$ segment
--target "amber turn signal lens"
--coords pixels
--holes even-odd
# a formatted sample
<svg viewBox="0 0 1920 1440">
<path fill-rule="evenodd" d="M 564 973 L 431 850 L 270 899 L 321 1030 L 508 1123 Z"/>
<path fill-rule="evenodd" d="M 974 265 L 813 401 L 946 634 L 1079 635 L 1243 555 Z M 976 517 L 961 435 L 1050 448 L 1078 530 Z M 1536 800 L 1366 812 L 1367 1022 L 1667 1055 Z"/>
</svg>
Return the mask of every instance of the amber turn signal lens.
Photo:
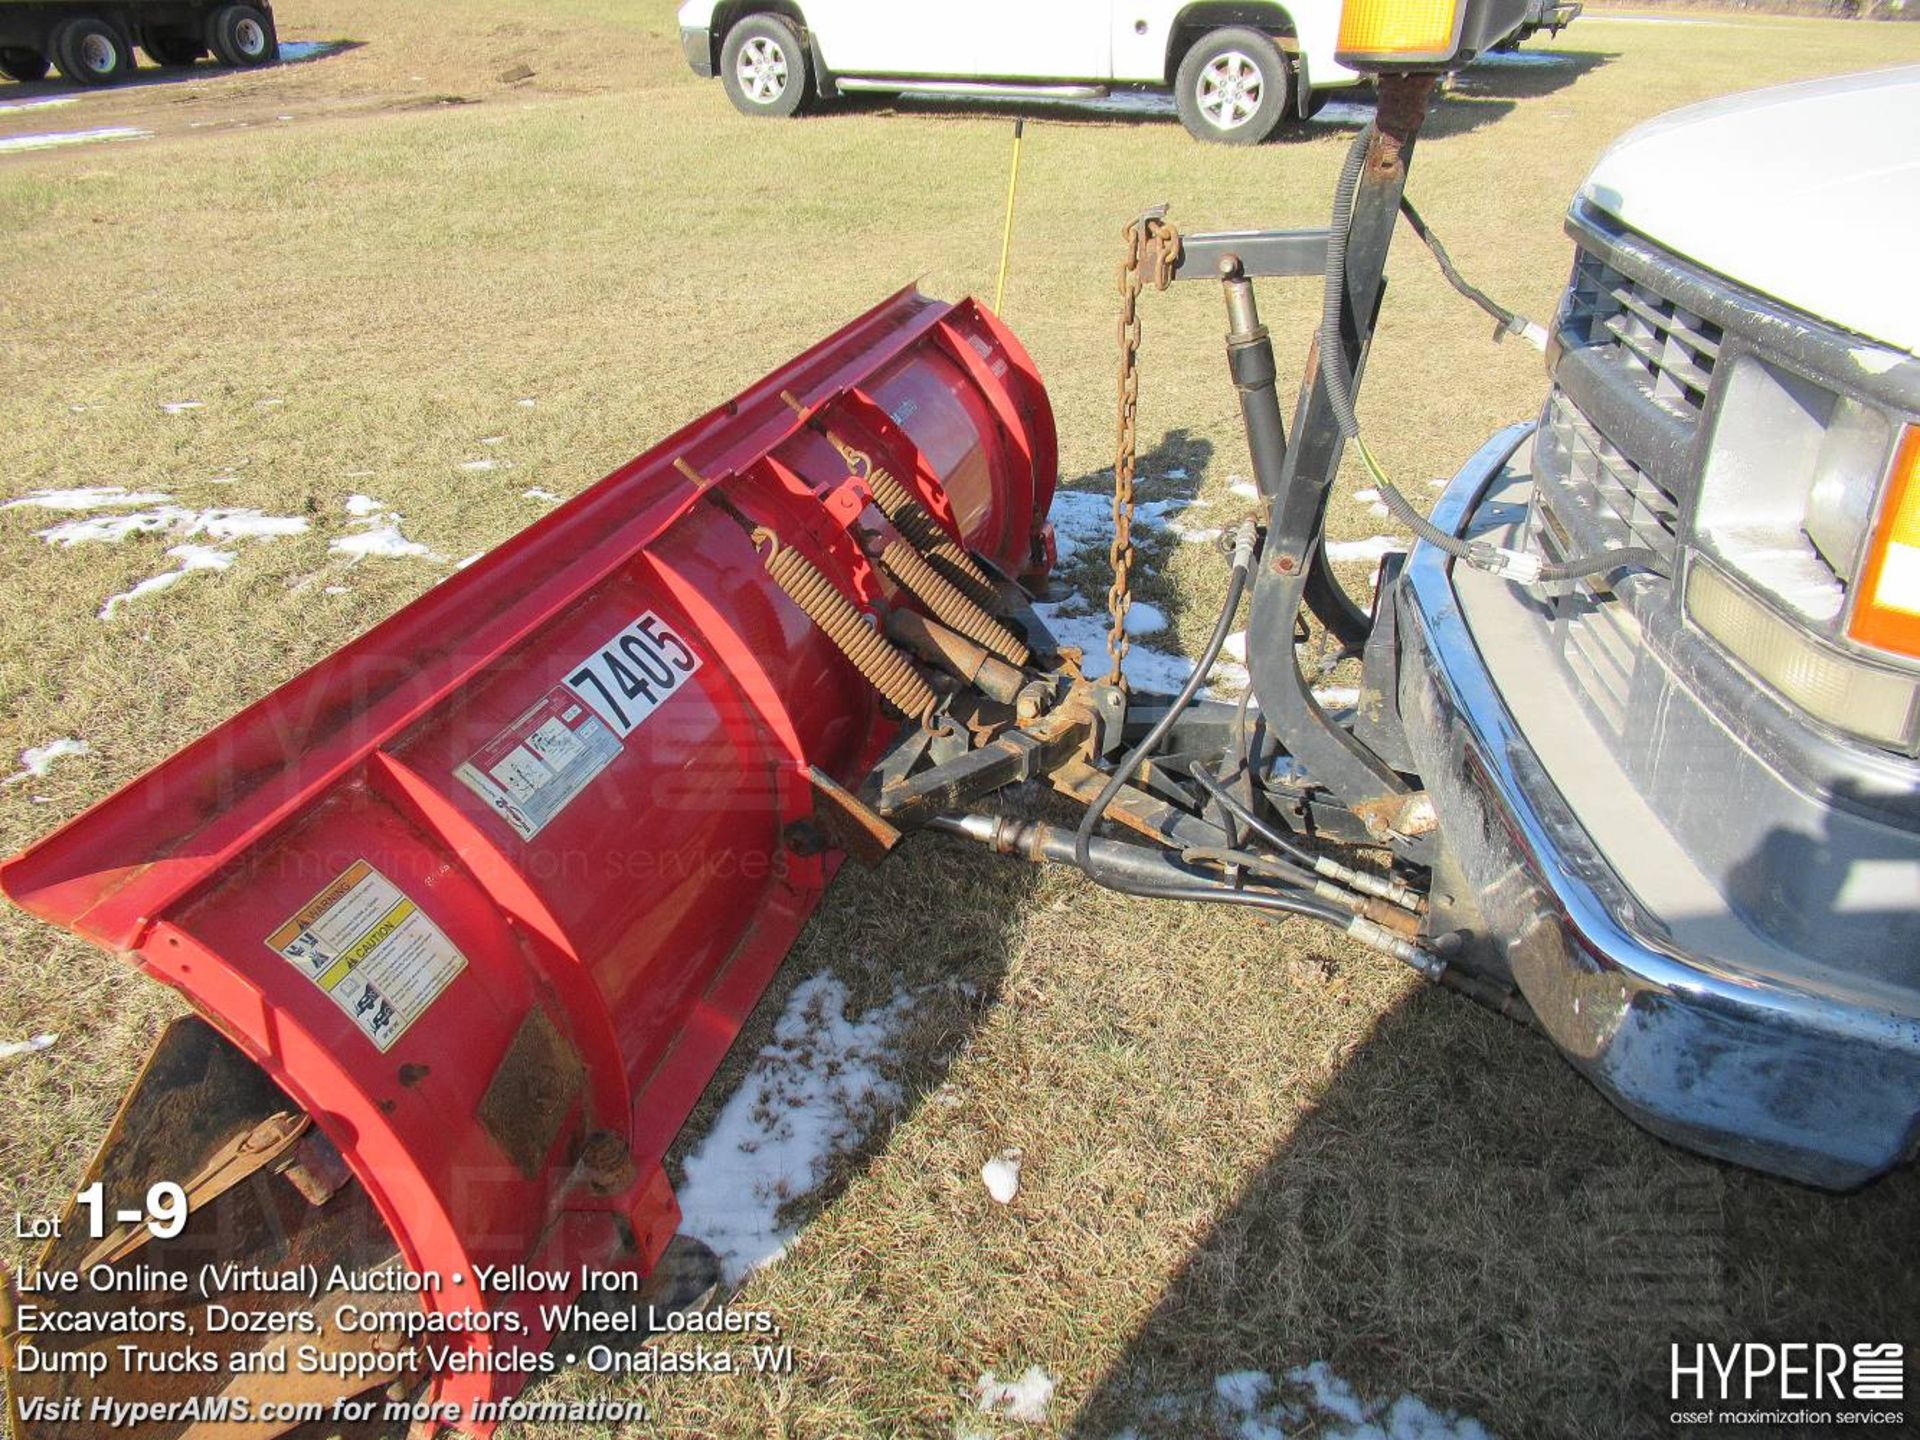
<svg viewBox="0 0 1920 1440">
<path fill-rule="evenodd" d="M 1342 8 L 1336 55 L 1340 63 L 1359 69 L 1444 64 L 1454 58 L 1460 37 L 1460 0 L 1348 0 Z"/>
<path fill-rule="evenodd" d="M 1920 428 L 1909 427 L 1903 436 L 1868 549 L 1848 632 L 1855 641 L 1913 658 L 1920 658 Z"/>
</svg>

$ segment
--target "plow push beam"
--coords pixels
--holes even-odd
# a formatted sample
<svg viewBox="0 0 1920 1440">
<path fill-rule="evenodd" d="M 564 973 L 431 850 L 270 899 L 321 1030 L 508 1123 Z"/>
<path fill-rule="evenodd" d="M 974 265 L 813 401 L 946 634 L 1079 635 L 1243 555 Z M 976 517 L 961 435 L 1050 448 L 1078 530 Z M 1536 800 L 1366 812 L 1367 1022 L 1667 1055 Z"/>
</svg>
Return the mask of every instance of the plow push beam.
<svg viewBox="0 0 1920 1440">
<path fill-rule="evenodd" d="M 5 892 L 24 908 L 123 956 L 182 993 L 200 1015 L 169 1030 L 93 1165 L 108 1211 L 141 1205 L 157 1180 L 192 1190 L 193 1217 L 181 1235 L 93 1235 L 77 1208 L 39 1272 L 105 1264 L 158 1309 L 204 1315 L 207 1299 L 138 1280 L 228 1260 L 269 1267 L 339 1262 L 384 1296 L 360 1304 L 410 1314 L 461 1356 L 458 1366 L 358 1377 L 154 1377 L 122 1373 L 103 1339 L 7 1335 L 15 1396 L 353 1396 L 377 1387 L 473 1409 L 519 1392 L 551 1341 L 538 1310 L 571 1297 L 477 1272 L 652 1271 L 680 1222 L 661 1159 L 840 862 L 819 805 L 859 784 L 901 728 L 854 652 L 908 596 L 879 555 L 914 530 L 962 586 L 1044 570 L 1057 457 L 1051 412 L 1031 359 L 991 313 L 905 291 L 619 471 L 0 868 Z M 795 601 L 773 553 L 821 582 L 861 631 L 837 636 Z M 125 1431 L 137 1440 L 205 1434 L 267 1438 L 296 1426 L 157 1423 Z M 312 1344 L 355 1349 L 325 1295 L 309 1306 Z M 95 1430 L 86 1419 L 22 1424 L 29 1440 L 75 1440 Z"/>
</svg>

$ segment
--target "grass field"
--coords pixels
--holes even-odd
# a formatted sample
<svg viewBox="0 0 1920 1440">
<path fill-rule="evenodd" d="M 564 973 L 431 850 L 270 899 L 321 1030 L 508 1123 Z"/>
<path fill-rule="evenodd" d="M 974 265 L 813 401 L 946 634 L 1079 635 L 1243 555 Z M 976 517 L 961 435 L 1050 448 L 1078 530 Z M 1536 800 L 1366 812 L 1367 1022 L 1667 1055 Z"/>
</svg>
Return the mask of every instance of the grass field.
<svg viewBox="0 0 1920 1440">
<path fill-rule="evenodd" d="M 152 139 L 0 158 L 0 495 L 105 484 L 309 520 L 302 536 L 238 543 L 239 560 L 98 616 L 104 600 L 176 565 L 162 537 L 54 548 L 34 533 L 71 515 L 0 509 L 0 753 L 78 736 L 92 751 L 0 792 L 0 850 L 17 850 L 542 514 L 530 488 L 566 497 L 902 283 L 991 295 L 1010 127 L 999 111 L 916 105 L 755 124 L 680 67 L 668 3 L 288 0 L 282 38 L 360 42 L 305 66 L 78 102 L 160 116 Z M 710 1103 L 738 1079 L 794 982 L 831 968 L 867 1006 L 906 986 L 924 996 L 897 1064 L 901 1099 L 790 1218 L 807 1223 L 787 1258 L 751 1278 L 740 1301 L 776 1312 L 800 1356 L 790 1377 L 647 1383 L 666 1432 L 710 1436 L 1229 1435 L 1241 1417 L 1214 1397 L 1218 1376 L 1327 1362 L 1368 1398 L 1414 1393 L 1510 1439 L 1665 1435 L 1667 1341 L 1912 1339 L 1920 1307 L 1919 1179 L 1910 1169 L 1855 1197 L 1829 1198 L 1682 1155 L 1631 1127 L 1538 1041 L 1313 930 L 1127 900 L 920 838 L 879 873 L 848 873 L 796 952 Z M 1666 26 L 1590 15 L 1524 63 L 1474 69 L 1437 108 L 1411 189 L 1468 276 L 1536 318 L 1550 312 L 1570 261 L 1560 214 L 1608 139 L 1644 116 L 1750 85 L 1920 59 L 1920 27 L 1718 17 Z M 1122 222 L 1160 200 L 1186 228 L 1320 223 L 1349 126 L 1309 124 L 1254 152 L 1196 145 L 1172 121 L 1048 112 L 1029 124 L 1008 313 L 1051 385 L 1068 485 L 1098 488 L 1111 461 L 1114 265 Z M 171 1002 L 121 964 L 11 912 L 0 917 L 0 1040 L 57 1031 L 52 1050 L 0 1064 L 0 1212 L 47 1209 L 69 1190 Z M 1538 355 L 1487 341 L 1487 324 L 1402 244 L 1362 406 L 1381 459 L 1415 493 L 1541 399 Z M 1220 503 L 1245 465 L 1209 286 L 1147 301 L 1142 474 L 1183 470 Z M 1141 590 L 1171 615 L 1169 645 L 1196 648 L 1219 596 L 1217 564 L 1187 545 L 1161 557 Z M 344 506 L 372 495 L 434 556 L 348 561 L 330 543 L 365 533 Z M 1029 1425 L 976 1412 L 976 1380 L 1035 1367 L 1057 1383 L 1044 1419 Z M 1285 372 L 1298 368 L 1318 299 L 1309 285 L 1266 297 Z M 1015 1203 L 991 1202 L 977 1173 L 1004 1146 L 1025 1154 Z M 1383 527 L 1345 488 L 1333 533 L 1360 537 Z M 586 1394 L 605 1383 L 575 1374 L 549 1388 Z"/>
</svg>

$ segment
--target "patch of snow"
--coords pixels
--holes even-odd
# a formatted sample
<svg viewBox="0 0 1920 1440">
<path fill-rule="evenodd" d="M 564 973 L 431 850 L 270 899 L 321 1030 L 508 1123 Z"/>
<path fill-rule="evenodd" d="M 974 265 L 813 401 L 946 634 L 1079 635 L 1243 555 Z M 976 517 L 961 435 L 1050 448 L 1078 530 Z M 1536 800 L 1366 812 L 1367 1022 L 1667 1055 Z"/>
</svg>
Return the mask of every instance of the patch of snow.
<svg viewBox="0 0 1920 1440">
<path fill-rule="evenodd" d="M 518 407 L 523 408 L 534 408 L 538 402 L 535 398 L 529 397 L 522 397 L 515 402 Z"/>
<path fill-rule="evenodd" d="M 0 103 L 0 112 L 17 112 L 58 107 L 78 103 L 79 96 L 57 96 L 45 98 Z"/>
<path fill-rule="evenodd" d="M 482 559 L 486 552 L 474 552 L 474 553 L 456 562 L 454 569 L 463 570 Z"/>
<path fill-rule="evenodd" d="M 1045 1421 L 1055 1387 L 1055 1381 L 1040 1366 L 1031 1366 L 1016 1380 L 1001 1382 L 992 1370 L 980 1376 L 976 1383 L 976 1406 L 982 1413 L 1005 1417 L 1024 1424 L 1039 1424 Z"/>
<path fill-rule="evenodd" d="M 522 498 L 548 503 L 561 503 L 563 497 L 542 488 L 535 487 L 522 492 Z"/>
<path fill-rule="evenodd" d="M 335 538 L 330 544 L 329 552 L 349 557 L 349 563 L 356 563 L 369 557 L 388 558 L 418 558 L 432 560 L 442 559 L 423 544 L 407 539 L 396 526 L 386 525 Z"/>
<path fill-rule="evenodd" d="M 1330 125 L 1363 125 L 1374 119 L 1375 109 L 1373 105 L 1349 101 L 1331 101 L 1324 105 L 1312 118 L 1315 123 Z"/>
<path fill-rule="evenodd" d="M 62 511 L 85 511 L 172 502 L 173 496 L 163 492 L 130 492 L 119 485 L 65 489 L 47 489 L 32 491 L 28 495 L 5 502 L 0 508 L 7 509 L 30 507 Z"/>
<path fill-rule="evenodd" d="M 214 508 L 198 510 L 170 504 L 120 515 L 106 515 L 66 522 L 35 533 L 45 541 L 66 548 L 88 543 L 119 543 L 134 535 L 159 534 L 185 539 L 203 536 L 216 540 L 269 539 L 302 534 L 309 528 L 303 517 L 269 516 L 255 509 Z"/>
<path fill-rule="evenodd" d="M 298 63 L 320 57 L 342 47 L 347 42 L 339 41 L 281 41 L 279 48 L 280 63 Z"/>
<path fill-rule="evenodd" d="M 1183 481 L 1189 479 L 1189 471 L 1183 467 L 1173 467 L 1166 471 L 1163 478 L 1172 481 Z"/>
<path fill-rule="evenodd" d="M 0 788 L 6 788 L 31 778 L 44 778 L 54 763 L 61 759 L 83 757 L 92 753 L 89 742 L 71 737 L 62 737 L 42 746 L 28 748 L 19 755 L 22 770 L 0 783 Z"/>
<path fill-rule="evenodd" d="M 1224 532 L 1220 527 L 1189 528 L 1176 523 L 1169 523 L 1168 529 L 1179 543 L 1188 544 L 1210 544 L 1218 540 Z"/>
<path fill-rule="evenodd" d="M 1491 68 L 1557 68 L 1574 64 L 1574 56 L 1552 52 L 1515 50 L 1511 51 L 1490 51 L 1482 53 L 1472 64 L 1470 69 Z"/>
<path fill-rule="evenodd" d="M 1381 535 L 1377 535 L 1360 540 L 1326 542 L 1325 549 L 1329 560 L 1337 562 L 1348 561 L 1364 561 L 1377 562 L 1388 552 L 1406 550 L 1410 546 L 1408 541 L 1397 537 Z"/>
<path fill-rule="evenodd" d="M 418 558 L 444 564 L 444 558 L 420 543 L 406 538 L 399 528 L 404 516 L 384 507 L 386 503 L 357 493 L 344 502 L 354 533 L 336 537 L 329 545 L 329 553 L 347 556 L 350 565 L 370 557 L 391 559 Z"/>
<path fill-rule="evenodd" d="M 132 127 L 104 127 L 86 131 L 41 133 L 0 138 L 0 154 L 43 150 L 90 143 L 132 140 L 152 137 L 153 131 Z"/>
<path fill-rule="evenodd" d="M 1238 499 L 1257 500 L 1260 493 L 1256 484 L 1242 477 L 1230 477 L 1228 489 L 1230 494 Z"/>
<path fill-rule="evenodd" d="M 1365 1400 L 1324 1361 L 1287 1371 L 1285 1379 L 1292 1392 L 1304 1392 L 1301 1399 L 1282 1393 L 1269 1373 L 1250 1370 L 1231 1372 L 1215 1378 L 1212 1397 L 1215 1416 L 1242 1440 L 1284 1440 L 1288 1434 L 1307 1433 L 1324 1440 L 1495 1440 L 1480 1421 L 1434 1408 L 1418 1397 L 1404 1394 L 1393 1400 Z M 1156 1411 L 1165 1401 L 1147 1407 Z"/>
<path fill-rule="evenodd" d="M 1000 1152 L 982 1166 L 980 1176 L 990 1197 L 1002 1206 L 1010 1204 L 1018 1192 L 1023 1152 L 1017 1149 L 1008 1149 Z"/>
<path fill-rule="evenodd" d="M 276 397 L 269 397 L 256 401 L 256 407 L 265 409 L 278 408 L 284 405 L 284 399 Z"/>
<path fill-rule="evenodd" d="M 182 545 L 170 549 L 167 554 L 180 562 L 176 569 L 158 574 L 138 583 L 131 590 L 110 596 L 97 614 L 102 621 L 110 620 L 122 606 L 140 598 L 171 588 L 191 574 L 200 571 L 223 571 L 231 567 L 237 558 L 237 553 L 199 545 Z"/>
<path fill-rule="evenodd" d="M 849 992 L 837 977 L 826 971 L 796 986 L 772 1035 L 698 1147 L 687 1156 L 678 1193 L 684 1232 L 710 1245 L 720 1258 L 730 1283 L 781 1256 L 795 1236 L 779 1220 L 781 1208 L 821 1184 L 834 1157 L 862 1141 L 875 1112 L 899 1105 L 902 1095 L 886 1073 L 914 1001 L 905 992 L 859 1016 L 848 1015 Z"/>
<path fill-rule="evenodd" d="M 1351 709 L 1359 706 L 1360 692 L 1357 687 L 1320 687 L 1313 690 L 1313 697 L 1323 710 Z"/>
<path fill-rule="evenodd" d="M 1094 682 L 1108 674 L 1107 638 L 1109 623 L 1105 614 L 1095 614 L 1084 600 L 1074 597 L 1065 601 L 1035 604 L 1034 611 L 1062 645 L 1084 651 L 1083 673 Z M 1176 692 L 1192 673 L 1192 660 L 1142 645 L 1130 646 L 1123 666 L 1128 679 L 1137 688 L 1165 693 Z"/>
<path fill-rule="evenodd" d="M 159 407 L 163 412 L 169 415 L 175 415 L 203 408 L 205 403 L 197 400 L 187 400 L 172 402 L 162 402 Z"/>
<path fill-rule="evenodd" d="M 0 1044 L 0 1061 L 10 1060 L 25 1055 L 40 1052 L 51 1048 L 57 1041 L 59 1035 L 52 1033 L 42 1033 L 23 1041 Z"/>
<path fill-rule="evenodd" d="M 1220 1406 L 1234 1414 L 1249 1414 L 1259 1410 L 1275 1386 L 1271 1375 L 1262 1371 L 1242 1370 L 1217 1376 L 1214 1383 L 1215 1397 Z"/>
<path fill-rule="evenodd" d="M 1106 555 L 1113 532 L 1111 493 L 1065 490 L 1056 492 L 1049 516 L 1055 530 L 1057 553 L 1062 566 L 1085 556 L 1099 557 Z M 1177 498 L 1137 503 L 1133 523 L 1136 531 L 1166 530 L 1179 537 L 1182 528 L 1174 517 L 1193 507 L 1188 499 Z"/>
<path fill-rule="evenodd" d="M 483 438 L 478 442 L 483 445 L 494 446 L 503 443 L 505 436 L 492 436 Z"/>
<path fill-rule="evenodd" d="M 350 587 L 339 585 L 330 585 L 323 588 L 323 593 L 330 595 L 342 595 L 350 593 Z"/>
<path fill-rule="evenodd" d="M 468 472 L 483 472 L 506 468 L 511 468 L 511 462 L 501 460 L 494 458 L 482 458 L 461 462 L 458 468 Z"/>
<path fill-rule="evenodd" d="M 1136 636 L 1157 633 L 1167 628 L 1168 621 L 1164 611 L 1149 602 L 1134 600 L 1130 604 L 1125 621 L 1126 632 L 1131 636 Z"/>
</svg>

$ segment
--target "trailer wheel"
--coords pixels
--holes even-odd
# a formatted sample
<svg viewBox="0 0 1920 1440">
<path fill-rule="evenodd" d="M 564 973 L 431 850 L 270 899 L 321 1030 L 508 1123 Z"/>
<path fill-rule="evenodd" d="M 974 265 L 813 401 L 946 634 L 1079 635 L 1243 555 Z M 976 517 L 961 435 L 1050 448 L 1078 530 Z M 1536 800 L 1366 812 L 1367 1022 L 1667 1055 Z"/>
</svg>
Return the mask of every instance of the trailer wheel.
<svg viewBox="0 0 1920 1440">
<path fill-rule="evenodd" d="M 155 63 L 165 68 L 184 68 L 192 65 L 207 52 L 206 46 L 192 36 L 178 33 L 149 33 L 143 37 L 142 47 Z"/>
<path fill-rule="evenodd" d="M 809 63 L 804 45 L 792 24 L 781 16 L 764 13 L 748 16 L 730 29 L 722 49 L 721 70 L 724 90 L 737 109 L 747 115 L 792 117 L 805 101 L 809 85 Z"/>
<path fill-rule="evenodd" d="M 221 63 L 238 68 L 258 67 L 275 62 L 279 56 L 277 35 L 272 17 L 251 5 L 233 4 L 217 9 L 209 19 L 207 31 L 207 46 Z"/>
<path fill-rule="evenodd" d="M 34 49 L 7 47 L 0 49 L 0 73 L 18 82 L 28 83 L 44 79 L 51 68 L 51 62 L 47 56 Z"/>
<path fill-rule="evenodd" d="M 55 32 L 52 41 L 53 60 L 64 77 L 72 83 L 94 86 L 114 84 L 128 77 L 135 70 L 135 60 L 129 40 L 115 28 L 97 17 L 82 16 L 69 21 Z"/>
<path fill-rule="evenodd" d="M 1176 75 L 1175 96 L 1180 119 L 1191 134 L 1203 140 L 1240 145 L 1256 145 L 1267 139 L 1279 124 L 1287 108 L 1290 75 L 1284 55 L 1269 37 L 1255 30 L 1235 27 L 1212 31 L 1193 45 L 1182 59 Z"/>
</svg>

